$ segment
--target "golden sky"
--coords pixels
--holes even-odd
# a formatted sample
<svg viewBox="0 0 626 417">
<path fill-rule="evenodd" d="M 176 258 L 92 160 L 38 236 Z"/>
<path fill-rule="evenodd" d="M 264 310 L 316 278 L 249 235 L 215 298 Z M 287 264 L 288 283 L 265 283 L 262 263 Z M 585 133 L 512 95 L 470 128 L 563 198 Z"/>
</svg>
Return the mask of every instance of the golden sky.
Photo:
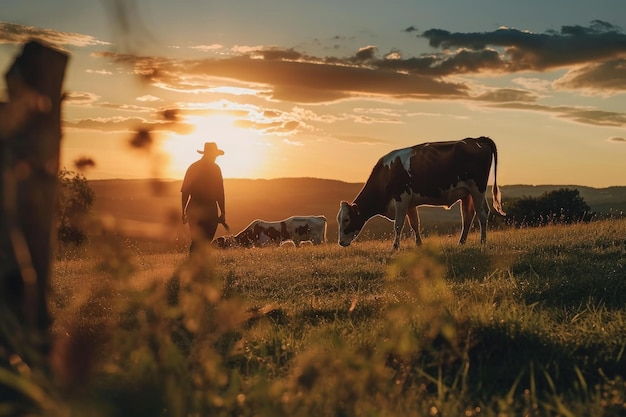
<svg viewBox="0 0 626 417">
<path fill-rule="evenodd" d="M 621 29 L 623 6 L 619 1 L 594 2 L 571 0 L 566 11 L 558 6 L 564 2 L 527 1 L 522 4 L 488 0 L 461 3 L 444 0 L 413 2 L 247 1 L 216 2 L 189 0 L 183 2 L 43 0 L 10 0 L 4 2 L 0 25 L 0 65 L 6 70 L 25 41 L 36 38 L 53 44 L 71 54 L 64 87 L 68 94 L 63 109 L 62 164 L 72 170 L 79 158 L 92 158 L 97 165 L 84 172 L 87 178 L 181 178 L 205 141 L 216 141 L 226 154 L 217 158 L 226 178 L 317 177 L 364 183 L 377 159 L 391 150 L 424 142 L 490 135 L 497 142 L 499 154 L 498 179 L 499 184 L 570 184 L 602 187 L 625 184 L 623 162 L 626 155 L 626 35 Z M 136 149 L 129 145 L 137 130 L 150 130 L 151 146 Z"/>
</svg>

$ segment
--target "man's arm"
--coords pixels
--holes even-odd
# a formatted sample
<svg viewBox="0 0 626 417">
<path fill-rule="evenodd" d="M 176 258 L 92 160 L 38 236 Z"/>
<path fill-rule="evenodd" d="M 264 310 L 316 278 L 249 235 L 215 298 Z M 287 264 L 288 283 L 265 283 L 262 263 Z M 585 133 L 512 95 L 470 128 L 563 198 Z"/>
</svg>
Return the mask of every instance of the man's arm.
<svg viewBox="0 0 626 417">
<path fill-rule="evenodd" d="M 220 214 L 219 218 L 221 222 L 225 222 L 225 216 L 226 212 L 225 207 L 225 199 L 223 191 L 218 198 L 218 202 L 217 200 L 220 210 Z"/>
<path fill-rule="evenodd" d="M 220 209 L 220 213 L 219 220 L 220 222 L 225 224 L 225 217 L 226 213 L 225 206 L 225 196 L 223 179 L 221 170 L 220 168 L 218 172 L 219 174 L 219 183 L 218 181 L 219 190 L 217 195 L 218 199 L 217 201 Z"/>
<path fill-rule="evenodd" d="M 182 218 L 183 225 L 187 223 L 187 217 L 186 210 L 189 200 L 190 194 L 186 192 L 182 192 L 181 197 Z"/>
<path fill-rule="evenodd" d="M 182 220 L 183 224 L 187 224 L 187 218 L 186 209 L 189 202 L 190 197 L 189 188 L 189 184 L 191 181 L 193 168 L 195 165 L 195 163 L 189 167 L 185 173 L 181 187 L 181 202 Z"/>
</svg>

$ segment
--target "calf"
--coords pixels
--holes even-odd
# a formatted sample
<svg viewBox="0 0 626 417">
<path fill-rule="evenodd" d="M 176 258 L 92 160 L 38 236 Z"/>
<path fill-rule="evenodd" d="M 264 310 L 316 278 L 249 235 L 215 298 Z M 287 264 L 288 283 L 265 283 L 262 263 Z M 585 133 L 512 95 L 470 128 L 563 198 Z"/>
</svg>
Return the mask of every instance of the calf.
<svg viewBox="0 0 626 417">
<path fill-rule="evenodd" d="M 327 219 L 323 216 L 293 216 L 279 221 L 266 221 L 257 219 L 236 235 L 231 238 L 235 245 L 247 247 L 255 246 L 280 245 L 288 241 L 292 241 L 297 248 L 301 242 L 311 241 L 315 246 L 326 242 Z"/>
</svg>

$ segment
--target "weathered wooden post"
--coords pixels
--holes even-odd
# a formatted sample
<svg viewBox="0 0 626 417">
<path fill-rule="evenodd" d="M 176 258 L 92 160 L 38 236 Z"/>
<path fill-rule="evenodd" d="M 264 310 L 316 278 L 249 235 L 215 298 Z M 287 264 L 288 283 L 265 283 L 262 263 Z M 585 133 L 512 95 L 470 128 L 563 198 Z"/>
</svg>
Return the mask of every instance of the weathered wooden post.
<svg viewBox="0 0 626 417">
<path fill-rule="evenodd" d="M 40 359 L 46 360 L 50 349 L 48 296 L 52 240 L 56 209 L 56 196 L 61 134 L 61 116 L 62 86 L 68 55 L 34 40 L 24 46 L 22 51 L 5 75 L 10 100 L 0 107 L 0 310 L 5 331 L 0 334 L 0 349 L 6 354 L 17 354 L 31 366 Z"/>
</svg>

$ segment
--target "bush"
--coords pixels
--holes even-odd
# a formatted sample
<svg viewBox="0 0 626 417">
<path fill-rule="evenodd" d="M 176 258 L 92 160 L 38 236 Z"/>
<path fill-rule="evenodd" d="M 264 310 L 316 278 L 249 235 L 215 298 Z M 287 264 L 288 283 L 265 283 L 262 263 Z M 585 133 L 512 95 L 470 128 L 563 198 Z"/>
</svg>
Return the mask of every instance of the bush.
<svg viewBox="0 0 626 417">
<path fill-rule="evenodd" d="M 84 223 L 85 216 L 89 214 L 95 201 L 95 193 L 90 187 L 85 177 L 81 174 L 62 168 L 58 174 L 57 227 L 57 235 L 59 242 L 67 244 L 81 245 L 88 241 L 88 237 Z"/>
<path fill-rule="evenodd" d="M 544 226 L 550 224 L 569 224 L 585 220 L 590 210 L 590 208 L 579 194 L 577 189 L 562 188 L 557 190 L 546 192 L 537 198 L 529 197 L 525 197 L 512 201 L 507 208 L 507 215 L 508 223 L 517 227 L 530 226 L 534 227 L 539 226 Z"/>
</svg>

